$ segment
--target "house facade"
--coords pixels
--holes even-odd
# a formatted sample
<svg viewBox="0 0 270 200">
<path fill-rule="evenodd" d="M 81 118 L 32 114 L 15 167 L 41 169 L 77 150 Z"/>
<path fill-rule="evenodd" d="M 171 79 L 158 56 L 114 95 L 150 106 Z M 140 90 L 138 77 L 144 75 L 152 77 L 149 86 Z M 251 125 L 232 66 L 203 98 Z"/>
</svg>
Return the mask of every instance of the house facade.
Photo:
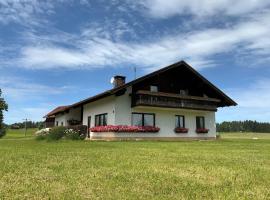
<svg viewBox="0 0 270 200">
<path fill-rule="evenodd" d="M 46 115 L 46 119 L 52 116 L 55 116 L 55 126 L 65 126 L 75 122 L 89 127 L 88 138 L 93 139 L 158 139 L 173 140 L 187 138 L 216 139 L 215 114 L 219 107 L 238 105 L 235 102 L 196 71 L 183 60 L 174 64 L 127 83 L 125 83 L 125 76 L 114 76 L 114 88 L 105 92 L 65 107 L 64 109 L 57 110 Z M 140 130 L 134 132 L 134 127 L 140 127 Z M 155 131 L 147 131 L 152 129 Z"/>
</svg>

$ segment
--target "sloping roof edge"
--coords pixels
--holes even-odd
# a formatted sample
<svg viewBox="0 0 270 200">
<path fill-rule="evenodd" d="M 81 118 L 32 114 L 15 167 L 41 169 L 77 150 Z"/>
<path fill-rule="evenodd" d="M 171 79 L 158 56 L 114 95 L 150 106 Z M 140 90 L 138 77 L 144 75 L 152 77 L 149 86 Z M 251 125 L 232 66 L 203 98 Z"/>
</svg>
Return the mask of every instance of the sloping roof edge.
<svg viewBox="0 0 270 200">
<path fill-rule="evenodd" d="M 227 100 L 229 105 L 227 106 L 235 106 L 238 104 L 228 96 L 222 91 L 209 81 L 192 67 L 184 61 L 183 60 L 178 62 L 148 74 L 138 78 L 123 85 L 116 88 L 111 89 L 99 94 L 88 98 L 81 101 L 75 103 L 67 107 L 65 110 L 76 107 L 84 105 L 84 104 L 92 102 L 100 99 L 114 94 L 121 90 L 133 85 L 139 82 L 151 77 L 159 74 L 168 70 L 172 69 L 181 65 L 184 65 L 196 75 L 204 82 L 214 89 L 218 93 L 225 99 Z M 64 111 L 60 111 L 58 112 L 62 112 Z M 53 113 L 56 114 L 58 113 Z"/>
<path fill-rule="evenodd" d="M 67 106 L 59 106 L 54 109 L 45 115 L 43 118 L 53 117 L 55 114 L 66 111 L 70 106 L 69 105 Z"/>
</svg>

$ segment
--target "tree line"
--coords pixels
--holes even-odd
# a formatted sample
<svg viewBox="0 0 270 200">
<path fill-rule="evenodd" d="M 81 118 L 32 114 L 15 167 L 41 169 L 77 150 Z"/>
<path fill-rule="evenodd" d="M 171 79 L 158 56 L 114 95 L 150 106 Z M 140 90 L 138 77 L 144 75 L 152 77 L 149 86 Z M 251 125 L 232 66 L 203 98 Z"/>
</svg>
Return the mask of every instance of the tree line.
<svg viewBox="0 0 270 200">
<path fill-rule="evenodd" d="M 257 132 L 266 133 L 270 133 L 270 123 L 268 122 L 259 122 L 250 120 L 247 120 L 243 121 L 235 121 L 218 123 L 216 124 L 217 132 Z"/>
<path fill-rule="evenodd" d="M 40 121 L 37 122 L 33 121 L 27 121 L 26 123 L 26 127 L 29 128 L 39 128 L 39 129 L 44 127 L 44 122 Z M 25 126 L 25 122 L 19 122 L 15 123 L 12 123 L 14 124 L 7 125 L 7 127 L 13 129 L 17 129 L 24 128 Z"/>
</svg>

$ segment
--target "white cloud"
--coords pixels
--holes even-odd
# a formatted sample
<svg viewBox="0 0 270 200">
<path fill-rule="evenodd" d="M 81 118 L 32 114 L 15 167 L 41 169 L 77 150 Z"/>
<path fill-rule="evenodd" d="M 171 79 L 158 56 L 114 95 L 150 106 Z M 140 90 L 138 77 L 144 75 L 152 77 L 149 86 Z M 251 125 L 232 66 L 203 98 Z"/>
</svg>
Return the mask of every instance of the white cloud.
<svg viewBox="0 0 270 200">
<path fill-rule="evenodd" d="M 21 107 L 13 108 L 12 105 L 10 107 L 8 112 L 4 113 L 5 117 L 5 123 L 11 124 L 16 122 L 20 122 L 27 118 L 28 120 L 35 121 L 44 121 L 43 116 L 50 111 L 50 107 L 52 109 L 57 106 L 56 105 L 48 104 L 49 105 L 44 104 L 40 104 L 35 107 Z"/>
<path fill-rule="evenodd" d="M 254 120 L 264 121 L 270 118 L 270 81 L 270 78 L 260 79 L 243 88 L 236 88 L 225 91 L 239 104 L 235 107 L 225 108 L 221 108 L 217 114 L 217 120 L 220 121 L 245 120 L 249 119 Z"/>
<path fill-rule="evenodd" d="M 46 85 L 44 84 L 34 83 L 30 80 L 17 77 L 0 77 L 0 88 L 2 89 L 3 95 L 9 106 L 9 110 L 5 114 L 5 118 L 7 123 L 12 123 L 20 121 L 24 118 L 27 118 L 36 121 L 42 120 L 42 117 L 51 110 L 56 107 L 58 102 L 56 101 L 56 97 L 62 96 L 68 92 L 72 91 L 75 87 L 67 86 L 63 86 L 59 87 Z"/>
<path fill-rule="evenodd" d="M 52 12 L 53 5 L 51 1 L 26 0 L 0 0 L 0 23 L 7 24 L 11 22 L 19 23 L 22 24 L 27 25 L 29 24 L 34 25 L 38 24 L 38 20 L 34 17 L 37 14 L 46 14 Z"/>
<path fill-rule="evenodd" d="M 210 0 L 165 0 L 167 1 L 161 0 L 140 0 L 139 5 L 145 9 L 150 16 L 158 18 L 165 18 L 170 17 L 176 15 L 183 15 L 206 16 L 223 15 L 232 16 L 236 16 L 241 15 L 248 14 L 252 12 L 256 12 L 269 6 L 270 2 L 269 0 L 220 0 L 216 1 Z"/>
<path fill-rule="evenodd" d="M 0 24 L 8 24 L 12 22 L 20 24 L 24 26 L 28 26 L 39 25 L 42 23 L 47 22 L 45 16 L 47 16 L 55 13 L 55 7 L 61 4 L 61 7 L 63 4 L 72 3 L 79 3 L 83 5 L 84 6 L 88 6 L 91 4 L 86 0 L 82 0 L 78 1 L 74 0 L 0 0 Z"/>
<path fill-rule="evenodd" d="M 269 37 L 270 33 L 270 13 L 265 13 L 255 16 L 246 21 L 242 21 L 234 25 L 223 28 L 211 28 L 185 33 L 174 34 L 146 41 L 140 41 L 126 42 L 122 40 L 116 41 L 112 40 L 108 37 L 93 35 L 95 31 L 88 30 L 87 32 L 83 31 L 79 36 L 75 36 L 62 37 L 70 39 L 62 42 L 70 47 L 68 48 L 62 46 L 52 40 L 44 40 L 41 45 L 28 45 L 22 49 L 19 64 L 27 68 L 41 69 L 45 69 L 57 67 L 68 68 L 77 68 L 79 67 L 89 69 L 107 66 L 122 66 L 126 64 L 130 64 L 150 68 L 164 66 L 181 59 L 185 59 L 192 64 L 196 64 L 195 68 L 209 67 L 215 65 L 215 61 L 210 57 L 223 53 L 232 52 L 236 50 L 240 53 L 248 52 L 249 55 L 263 55 L 265 60 L 269 59 L 270 47 Z M 89 39 L 89 33 L 91 36 Z"/>
<path fill-rule="evenodd" d="M 42 97 L 50 95 L 57 95 L 62 94 L 67 90 L 71 89 L 73 87 L 69 86 L 54 87 L 42 84 L 34 83 L 29 80 L 24 79 L 16 77 L 1 77 L 0 82 L 0 88 L 2 88 L 4 97 L 8 99 L 6 100 L 13 101 L 28 102 L 30 97 L 32 101 L 33 100 L 42 99 Z"/>
</svg>

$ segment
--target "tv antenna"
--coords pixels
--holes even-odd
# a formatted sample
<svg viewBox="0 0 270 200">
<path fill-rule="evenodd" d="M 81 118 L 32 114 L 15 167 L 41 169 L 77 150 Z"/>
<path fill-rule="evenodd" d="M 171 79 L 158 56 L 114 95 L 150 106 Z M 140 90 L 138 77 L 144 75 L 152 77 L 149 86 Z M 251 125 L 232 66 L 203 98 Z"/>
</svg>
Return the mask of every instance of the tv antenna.
<svg viewBox="0 0 270 200">
<path fill-rule="evenodd" d="M 135 67 L 133 67 L 134 75 L 134 79 L 138 78 L 137 77 L 137 68 Z"/>
</svg>

